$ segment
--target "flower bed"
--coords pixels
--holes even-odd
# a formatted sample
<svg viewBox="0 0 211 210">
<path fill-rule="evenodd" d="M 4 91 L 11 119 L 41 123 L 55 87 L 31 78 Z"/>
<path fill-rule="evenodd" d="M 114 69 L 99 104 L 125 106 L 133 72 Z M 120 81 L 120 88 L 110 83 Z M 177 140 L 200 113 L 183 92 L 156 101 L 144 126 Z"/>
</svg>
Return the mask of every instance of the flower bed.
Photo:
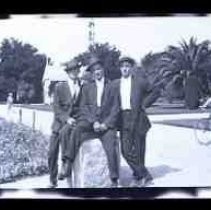
<svg viewBox="0 0 211 210">
<path fill-rule="evenodd" d="M 0 183 L 9 182 L 24 177 L 36 175 L 40 175 L 44 174 L 48 172 L 48 166 L 47 159 L 49 144 L 49 139 L 38 131 L 34 131 L 30 128 L 21 124 L 10 123 L 0 118 L 0 179 Z"/>
</svg>

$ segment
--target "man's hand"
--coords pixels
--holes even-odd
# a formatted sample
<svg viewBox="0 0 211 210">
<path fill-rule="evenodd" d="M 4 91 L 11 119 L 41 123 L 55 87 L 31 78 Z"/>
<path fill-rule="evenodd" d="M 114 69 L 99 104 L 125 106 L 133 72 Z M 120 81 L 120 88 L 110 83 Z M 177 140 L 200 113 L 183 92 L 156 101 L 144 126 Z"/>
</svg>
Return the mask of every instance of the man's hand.
<svg viewBox="0 0 211 210">
<path fill-rule="evenodd" d="M 76 122 L 77 121 L 73 118 L 69 118 L 67 121 L 67 123 L 73 127 L 74 125 L 75 127 Z"/>
<path fill-rule="evenodd" d="M 103 124 L 100 124 L 100 130 L 103 131 L 107 130 L 108 128 L 106 124 L 105 123 L 101 123 Z"/>
<path fill-rule="evenodd" d="M 94 130 L 95 132 L 99 132 L 101 127 L 99 122 L 95 122 L 93 125 Z"/>
</svg>

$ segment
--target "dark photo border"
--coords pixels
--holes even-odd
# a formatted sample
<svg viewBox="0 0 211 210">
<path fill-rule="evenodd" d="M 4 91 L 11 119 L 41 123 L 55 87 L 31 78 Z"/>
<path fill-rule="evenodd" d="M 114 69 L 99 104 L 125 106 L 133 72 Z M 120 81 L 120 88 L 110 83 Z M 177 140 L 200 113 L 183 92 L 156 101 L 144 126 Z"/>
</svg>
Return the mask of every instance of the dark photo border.
<svg viewBox="0 0 211 210">
<path fill-rule="evenodd" d="M 0 8 L 0 18 L 5 19 L 10 18 L 10 14 L 74 14 L 78 17 L 141 17 L 145 16 L 149 17 L 164 16 L 176 16 L 180 15 L 201 16 L 205 16 L 209 13 L 211 13 L 211 6 L 207 3 L 203 3 L 203 1 L 181 2 L 179 1 L 169 2 L 154 0 L 148 0 L 144 2 L 139 1 L 135 2 L 131 1 L 125 1 L 91 0 L 81 1 L 83 0 L 79 0 L 75 1 L 66 1 L 66 3 L 60 2 L 46 1 L 45 3 L 40 1 L 26 2 L 15 1 L 13 2 L 7 2 L 4 6 Z M 89 199 L 99 198 L 100 199 L 106 198 L 115 199 L 152 199 L 169 192 L 183 192 L 197 198 L 197 193 L 200 188 L 155 188 L 143 188 L 139 189 L 127 188 L 110 189 L 100 188 L 95 189 L 91 188 L 77 189 L 57 189 L 53 190 L 47 189 L 35 189 L 34 191 L 38 193 L 53 194 L 55 193 L 76 198 Z M 6 190 L 0 189 L 0 195 L 6 191 L 10 192 L 12 190 Z M 48 202 L 54 205 L 54 200 L 52 203 L 48 199 Z M 14 199 L 14 205 L 16 204 Z"/>
</svg>

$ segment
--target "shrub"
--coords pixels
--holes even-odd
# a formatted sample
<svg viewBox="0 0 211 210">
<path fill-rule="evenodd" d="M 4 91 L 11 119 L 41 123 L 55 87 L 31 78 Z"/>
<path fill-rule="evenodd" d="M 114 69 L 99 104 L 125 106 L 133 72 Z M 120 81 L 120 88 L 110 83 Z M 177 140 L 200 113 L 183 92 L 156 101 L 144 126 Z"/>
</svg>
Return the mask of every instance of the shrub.
<svg viewBox="0 0 211 210">
<path fill-rule="evenodd" d="M 11 181 L 13 181 L 19 178 L 29 176 L 36 175 L 40 175 L 44 174 L 48 172 L 48 166 L 47 159 L 49 144 L 49 139 L 38 131 L 34 131 L 30 128 L 21 124 L 9 123 L 2 119 L 0 119 L 0 149 L 1 147 L 0 154 L 0 183 Z"/>
</svg>

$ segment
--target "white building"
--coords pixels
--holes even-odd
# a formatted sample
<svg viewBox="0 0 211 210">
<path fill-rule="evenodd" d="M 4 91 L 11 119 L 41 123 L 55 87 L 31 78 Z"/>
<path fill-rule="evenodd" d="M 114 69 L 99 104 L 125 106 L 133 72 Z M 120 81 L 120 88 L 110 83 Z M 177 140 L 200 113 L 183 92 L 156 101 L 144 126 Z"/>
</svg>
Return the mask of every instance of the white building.
<svg viewBox="0 0 211 210">
<path fill-rule="evenodd" d="M 45 69 L 42 81 L 43 87 L 43 103 L 46 104 L 51 104 L 52 100 L 52 95 L 50 98 L 49 93 L 49 86 L 50 86 L 52 82 L 63 81 L 67 81 L 68 76 L 64 70 L 65 67 L 62 64 L 56 63 L 52 64 L 47 64 Z M 85 71 L 87 67 L 86 66 L 82 66 L 80 69 L 79 77 L 83 77 Z"/>
<path fill-rule="evenodd" d="M 43 103 L 46 104 L 50 104 L 51 102 L 51 98 L 48 93 L 49 91 L 49 87 L 52 82 L 59 81 L 66 81 L 67 79 L 67 75 L 65 71 L 64 72 L 64 68 L 61 64 L 57 63 L 52 63 L 54 64 L 47 64 L 45 69 L 42 81 L 43 85 Z"/>
</svg>

